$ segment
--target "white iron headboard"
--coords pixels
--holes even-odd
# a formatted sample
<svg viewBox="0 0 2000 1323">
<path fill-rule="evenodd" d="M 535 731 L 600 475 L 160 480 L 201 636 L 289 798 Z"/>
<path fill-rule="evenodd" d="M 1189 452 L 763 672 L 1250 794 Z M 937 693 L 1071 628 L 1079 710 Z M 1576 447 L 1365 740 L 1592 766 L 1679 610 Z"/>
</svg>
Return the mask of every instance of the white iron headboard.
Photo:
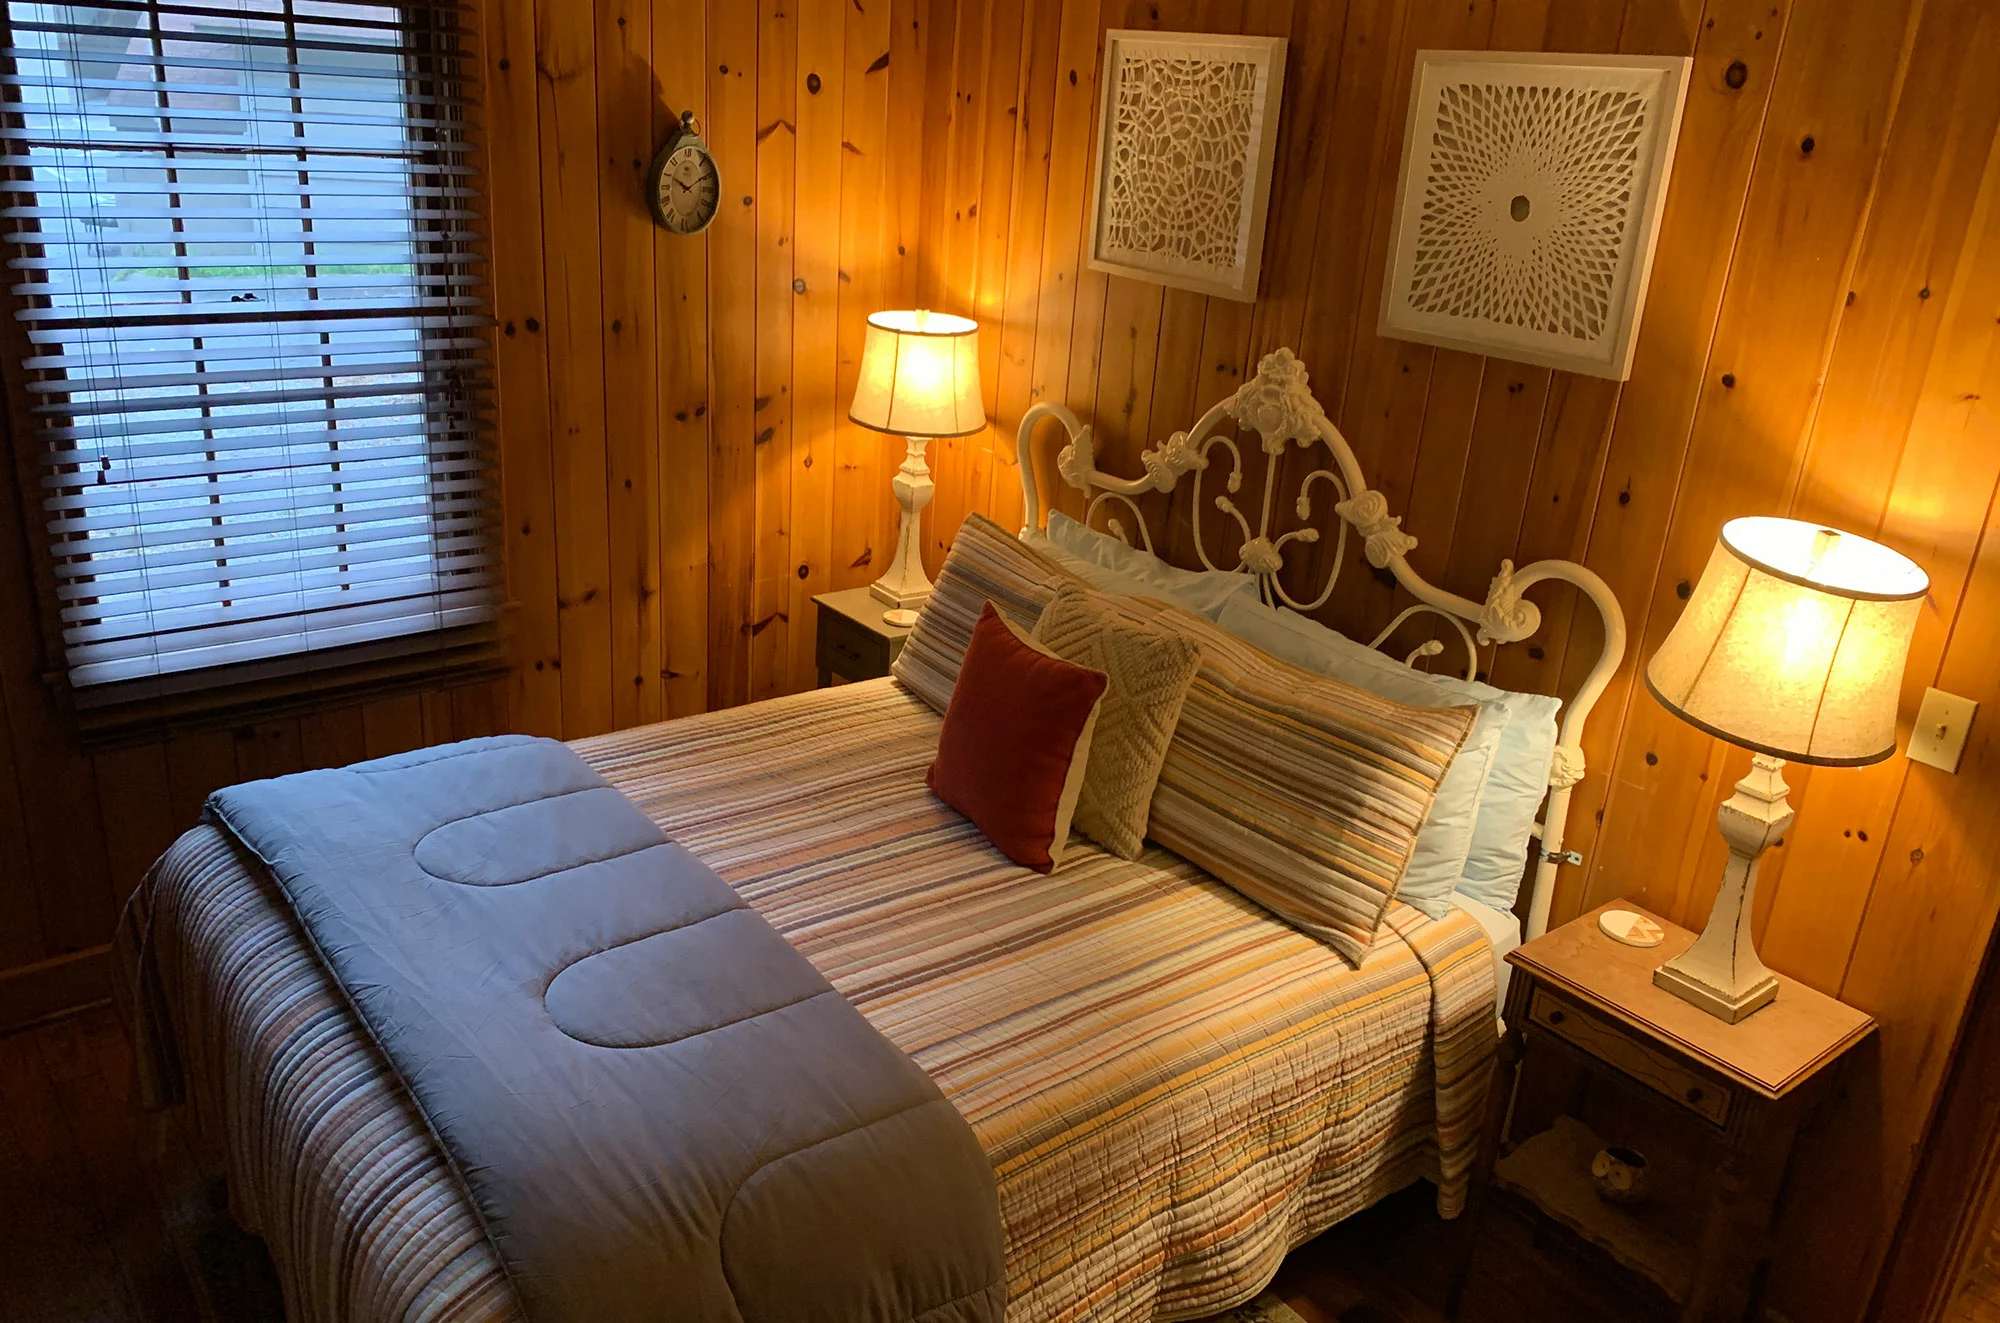
<svg viewBox="0 0 2000 1323">
<path fill-rule="evenodd" d="M 1418 575 L 1405 558 L 1418 540 L 1402 530 L 1381 492 L 1369 488 L 1351 449 L 1310 391 L 1305 367 L 1288 348 L 1265 356 L 1253 378 L 1205 413 L 1190 431 L 1174 432 L 1163 444 L 1142 453 L 1143 478 L 1119 478 L 1096 469 L 1091 430 L 1063 405 L 1041 402 L 1028 409 L 1018 429 L 1018 452 L 1028 528 L 1043 524 L 1031 440 L 1038 421 L 1054 417 L 1069 435 L 1056 463 L 1063 482 L 1089 495 L 1086 520 L 1107 502 L 1131 509 L 1146 551 L 1154 547 L 1136 496 L 1149 491 L 1169 493 L 1185 475 L 1193 474 L 1195 552 L 1207 568 L 1255 575 L 1267 603 L 1309 613 L 1327 602 L 1339 578 L 1350 524 L 1360 534 L 1368 563 L 1387 572 L 1419 602 L 1398 615 L 1371 643 L 1379 647 L 1412 613 L 1431 612 L 1452 622 L 1465 644 L 1474 674 L 1477 644 L 1510 644 L 1532 637 L 1541 625 L 1541 610 L 1522 593 L 1546 579 L 1572 583 L 1598 610 L 1603 620 L 1603 649 L 1583 683 L 1565 706 L 1552 766 L 1526 923 L 1528 940 L 1545 932 L 1557 866 L 1581 861 L 1562 846 L 1572 789 L 1585 775 L 1581 731 L 1625 653 L 1626 629 L 1623 613 L 1608 584 L 1594 572 L 1570 560 L 1543 560 L 1519 569 L 1503 560 L 1482 604 L 1437 588 Z M 1311 525 L 1315 484 L 1329 487 L 1338 519 L 1332 566 L 1316 597 L 1294 599 L 1280 579 L 1288 546 L 1318 542 L 1321 530 Z M 1227 449 L 1232 466 L 1212 504 L 1239 524 L 1243 539 L 1235 565 L 1217 565 L 1204 543 L 1200 515 L 1203 477 L 1217 448 Z M 1333 466 L 1314 469 L 1303 479 L 1293 503 L 1300 527 L 1271 535 L 1282 457 L 1290 444 L 1306 448 L 1323 442 Z M 1243 453 L 1237 438 L 1218 430 L 1230 422 L 1259 437 L 1266 460 L 1261 504 L 1253 521 L 1236 500 L 1243 484 Z M 1437 655 L 1443 646 L 1432 640 L 1405 659 Z M 1130 539 L 1115 515 L 1106 521 L 1113 534 Z"/>
</svg>

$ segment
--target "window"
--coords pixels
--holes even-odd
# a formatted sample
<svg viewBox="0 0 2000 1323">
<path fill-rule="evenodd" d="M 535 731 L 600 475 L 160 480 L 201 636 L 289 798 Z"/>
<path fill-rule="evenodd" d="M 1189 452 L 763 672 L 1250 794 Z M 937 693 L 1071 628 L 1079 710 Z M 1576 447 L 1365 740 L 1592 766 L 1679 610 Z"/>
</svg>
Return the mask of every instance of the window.
<svg viewBox="0 0 2000 1323">
<path fill-rule="evenodd" d="M 6 25 L 4 246 L 22 359 L 11 379 L 47 543 L 66 670 L 82 706 L 457 644 L 496 613 L 490 463 L 481 433 L 487 316 L 474 226 L 477 179 L 455 70 L 454 6 L 313 0 L 120 0 L 92 5 L 3 0 Z"/>
</svg>

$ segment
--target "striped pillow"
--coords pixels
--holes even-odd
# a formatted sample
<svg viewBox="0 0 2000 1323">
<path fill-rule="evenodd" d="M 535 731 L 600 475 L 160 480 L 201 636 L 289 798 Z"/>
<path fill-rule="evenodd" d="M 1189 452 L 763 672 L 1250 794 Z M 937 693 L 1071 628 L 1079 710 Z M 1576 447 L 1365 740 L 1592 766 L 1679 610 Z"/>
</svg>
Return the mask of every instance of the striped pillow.
<svg viewBox="0 0 2000 1323">
<path fill-rule="evenodd" d="M 1440 781 L 1475 720 L 1476 708 L 1408 706 L 1282 662 L 1188 611 L 1127 599 L 1117 604 L 1132 613 L 1147 613 L 1198 643 L 1203 660 L 1182 708 L 1151 805 L 1149 836 L 1359 964 L 1369 947 L 1406 869 Z"/>
<path fill-rule="evenodd" d="M 983 606 L 990 600 L 1001 617 L 1025 635 L 1032 632 L 1042 611 L 1064 584 L 1082 581 L 986 518 L 973 513 L 964 520 L 914 628 L 892 668 L 892 674 L 939 714 L 947 710 L 958 672 Z"/>
</svg>

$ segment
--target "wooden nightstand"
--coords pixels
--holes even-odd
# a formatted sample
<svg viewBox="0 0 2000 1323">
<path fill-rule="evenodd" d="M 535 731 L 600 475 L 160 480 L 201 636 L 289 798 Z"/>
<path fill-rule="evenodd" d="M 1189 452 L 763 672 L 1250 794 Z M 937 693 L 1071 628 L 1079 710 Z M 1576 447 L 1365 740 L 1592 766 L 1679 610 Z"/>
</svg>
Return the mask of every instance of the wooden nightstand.
<svg viewBox="0 0 2000 1323">
<path fill-rule="evenodd" d="M 1690 945 L 1695 934 L 1662 921 L 1667 938 L 1656 948 L 1627 947 L 1602 933 L 1596 910 L 1512 952 L 1505 1027 L 1474 1194 L 1476 1212 L 1490 1203 L 1488 1186 L 1525 1201 L 1540 1218 L 1569 1230 L 1652 1283 L 1687 1323 L 1744 1319 L 1769 1250 L 1772 1212 L 1801 1119 L 1832 1088 L 1834 1063 L 1875 1029 L 1870 1016 L 1780 975 L 1778 1000 L 1738 1024 L 1728 1025 L 1652 984 L 1651 970 Z M 1646 1156 L 1653 1189 L 1648 1202 L 1628 1208 L 1599 1198 L 1590 1169 L 1592 1158 L 1609 1143 L 1635 1147 Z M 1530 1097 L 1520 1065 L 1530 1050 L 1568 1064 L 1573 1079 L 1563 1104 Z M 1513 1132 L 1539 1122 L 1546 1126 L 1518 1141 Z"/>
<path fill-rule="evenodd" d="M 891 666 L 911 632 L 911 628 L 886 625 L 882 616 L 888 608 L 865 587 L 820 595 L 813 599 L 817 608 L 816 660 L 819 687 L 828 687 L 836 674 L 849 682 L 888 676 Z"/>
</svg>

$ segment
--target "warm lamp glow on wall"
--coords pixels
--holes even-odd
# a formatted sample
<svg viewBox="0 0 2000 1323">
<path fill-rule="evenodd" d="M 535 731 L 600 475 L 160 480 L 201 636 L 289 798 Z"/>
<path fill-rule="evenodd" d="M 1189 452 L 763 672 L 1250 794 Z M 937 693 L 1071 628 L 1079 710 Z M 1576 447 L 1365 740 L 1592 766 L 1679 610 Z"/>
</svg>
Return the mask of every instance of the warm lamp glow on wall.
<svg viewBox="0 0 2000 1323">
<path fill-rule="evenodd" d="M 1646 669 L 1647 688 L 1668 708 L 1702 730 L 1754 751 L 1753 769 L 1719 810 L 1719 823 L 1731 852 L 1707 927 L 1688 950 L 1655 971 L 1653 982 L 1720 1018 L 1738 1022 L 1776 997 L 1776 981 L 1757 956 L 1750 927 L 1759 856 L 1794 820 L 1782 771 L 1785 759 L 1833 767 L 1880 762 L 1895 752 L 1897 708 L 1907 650 L 1929 582 L 1923 570 L 1903 555 L 1867 539 L 1788 519 L 1757 517 L 1727 523 L 1686 609 Z"/>
<path fill-rule="evenodd" d="M 924 455 L 929 438 L 962 436 L 978 432 L 985 425 L 980 382 L 976 323 L 963 317 L 920 311 L 875 312 L 868 320 L 859 379 L 849 418 L 863 427 L 906 437 L 908 453 L 891 484 L 902 512 L 897 549 L 887 571 L 871 586 L 873 596 L 891 608 L 883 618 L 892 625 L 913 625 L 918 607 L 932 591 L 921 560 L 920 515 L 935 490 Z"/>
</svg>

